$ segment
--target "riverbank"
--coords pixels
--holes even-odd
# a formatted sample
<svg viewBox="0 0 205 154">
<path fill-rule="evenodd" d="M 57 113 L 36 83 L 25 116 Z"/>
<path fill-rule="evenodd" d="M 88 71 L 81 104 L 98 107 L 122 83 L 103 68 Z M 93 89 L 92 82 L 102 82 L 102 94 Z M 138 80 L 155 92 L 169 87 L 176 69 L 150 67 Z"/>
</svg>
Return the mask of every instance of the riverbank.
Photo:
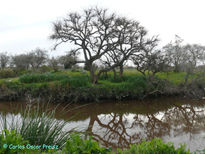
<svg viewBox="0 0 205 154">
<path fill-rule="evenodd" d="M 39 74 L 27 74 L 16 78 L 0 79 L 0 100 L 9 101 L 15 101 L 25 99 L 26 97 L 37 98 L 43 101 L 57 102 L 87 102 L 109 100 L 130 100 L 143 99 L 148 97 L 171 96 L 183 96 L 200 99 L 200 98 L 204 97 L 205 80 L 200 79 L 196 80 L 194 74 L 190 79 L 189 83 L 184 86 L 184 81 L 185 73 L 175 73 L 171 72 L 167 73 L 158 73 L 152 80 L 148 82 L 147 78 L 143 76 L 136 72 L 125 72 L 123 77 L 118 77 L 114 79 L 112 72 L 101 76 L 97 84 L 90 84 L 90 78 L 87 72 L 81 72 L 61 71 L 58 72 L 47 73 Z"/>
</svg>

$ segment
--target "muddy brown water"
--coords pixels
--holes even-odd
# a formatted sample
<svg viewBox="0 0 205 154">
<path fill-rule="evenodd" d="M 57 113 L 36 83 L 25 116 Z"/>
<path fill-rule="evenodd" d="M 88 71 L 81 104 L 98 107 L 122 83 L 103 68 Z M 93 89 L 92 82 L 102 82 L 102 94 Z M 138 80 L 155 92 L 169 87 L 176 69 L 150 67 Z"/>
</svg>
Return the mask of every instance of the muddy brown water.
<svg viewBox="0 0 205 154">
<path fill-rule="evenodd" d="M 199 149 L 205 149 L 205 100 L 192 100 L 177 98 L 159 98 L 157 99 L 151 99 L 143 101 L 135 101 L 113 102 L 91 103 L 83 105 L 72 104 L 66 105 L 64 104 L 58 105 L 55 116 L 56 119 L 60 120 L 64 120 L 68 122 L 65 128 L 67 130 L 76 129 L 74 130 L 85 132 L 90 135 L 102 145 L 108 147 L 112 147 L 113 149 L 120 148 L 128 148 L 130 144 L 140 143 L 142 139 L 150 140 L 156 137 L 161 138 L 165 142 L 173 142 L 177 148 L 180 144 L 186 144 L 188 148 L 192 151 Z M 7 116 L 16 115 L 21 115 L 20 112 L 25 109 L 25 102 L 0 102 L 0 112 L 4 112 Z M 45 109 L 54 109 L 57 105 L 49 104 Z"/>
</svg>

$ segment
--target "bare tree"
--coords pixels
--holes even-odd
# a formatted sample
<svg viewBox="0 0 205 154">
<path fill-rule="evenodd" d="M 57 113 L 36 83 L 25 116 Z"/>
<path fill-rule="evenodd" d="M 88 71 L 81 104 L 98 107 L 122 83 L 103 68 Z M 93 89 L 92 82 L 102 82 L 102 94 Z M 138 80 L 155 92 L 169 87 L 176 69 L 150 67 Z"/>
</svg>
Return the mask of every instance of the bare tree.
<svg viewBox="0 0 205 154">
<path fill-rule="evenodd" d="M 174 66 L 174 72 L 180 72 L 180 67 L 183 62 L 185 57 L 186 57 L 186 53 L 183 51 L 186 51 L 182 49 L 182 44 L 183 40 L 177 35 L 175 35 L 175 40 L 173 44 L 172 42 L 163 47 L 163 49 L 166 53 L 170 60 L 172 66 Z"/>
<path fill-rule="evenodd" d="M 184 46 L 182 46 L 182 51 L 183 49 L 185 54 L 184 56 L 182 66 L 181 66 L 183 71 L 186 72 L 185 80 L 185 84 L 186 84 L 188 80 L 190 75 L 194 73 L 194 69 L 195 70 L 197 65 L 198 65 L 204 61 L 203 56 L 205 53 L 205 47 L 200 45 L 194 44 L 192 45 L 188 44 Z"/>
<path fill-rule="evenodd" d="M 64 69 L 71 69 L 74 65 L 75 67 L 75 63 L 76 64 L 78 60 L 77 55 L 70 54 L 74 52 L 71 52 L 73 51 L 69 52 L 65 55 L 64 56 L 60 56 L 58 60 L 60 61 L 58 62 L 64 66 Z"/>
<path fill-rule="evenodd" d="M 145 45 L 152 43 L 158 40 L 154 40 L 153 38 L 153 42 L 148 41 L 148 39 L 146 39 L 147 32 L 144 27 L 139 24 L 139 22 L 134 21 L 126 19 L 125 17 L 121 18 L 122 17 L 118 17 L 115 21 L 115 32 L 113 38 L 115 40 L 117 40 L 114 50 L 109 51 L 103 55 L 105 57 L 103 63 L 108 66 L 109 66 L 108 69 L 113 65 L 117 65 L 120 69 L 120 75 L 122 78 L 123 72 L 123 68 L 125 64 L 130 58 L 132 56 L 137 53 L 142 49 L 143 49 Z M 115 67 L 113 70 L 115 75 Z"/>
<path fill-rule="evenodd" d="M 28 52 L 28 56 L 30 60 L 30 64 L 33 69 L 38 69 L 41 65 L 45 64 L 46 61 L 48 56 L 47 53 L 47 51 L 45 50 L 39 49 L 41 48 L 36 48 L 36 49 L 32 51 L 29 53 Z"/>
<path fill-rule="evenodd" d="M 59 67 L 58 64 L 59 66 L 59 60 L 56 58 L 52 57 L 52 58 L 48 60 L 48 63 L 51 68 L 55 71 L 58 71 Z"/>
<path fill-rule="evenodd" d="M 21 54 L 19 55 L 13 56 L 12 59 L 12 65 L 14 65 L 16 69 L 28 69 L 30 64 L 30 60 L 28 55 L 26 54 Z"/>
<path fill-rule="evenodd" d="M 146 76 L 150 77 L 155 75 L 158 72 L 163 71 L 164 68 L 162 67 L 165 67 L 167 61 L 165 57 L 162 55 L 160 50 L 155 50 L 155 48 L 157 45 L 158 39 L 153 37 L 153 38 L 147 41 L 150 43 L 148 43 L 141 48 L 141 50 L 132 56 L 132 60 L 134 64 L 135 65 L 137 70 L 145 76 Z"/>
<path fill-rule="evenodd" d="M 5 53 L 0 53 L 0 68 L 2 69 L 6 68 L 7 64 L 8 65 L 10 58 L 7 53 L 8 52 L 3 52 Z"/>
<path fill-rule="evenodd" d="M 77 62 L 80 63 L 84 63 L 86 67 L 90 73 L 92 82 L 95 83 L 97 82 L 97 78 L 95 66 L 93 65 L 95 61 L 101 58 L 104 54 L 112 49 L 113 45 L 113 43 L 111 39 L 113 34 L 114 25 L 114 21 L 115 15 L 113 14 L 108 14 L 106 9 L 91 8 L 83 11 L 83 14 L 75 13 L 71 13 L 65 18 L 60 21 L 56 22 L 53 24 L 54 28 L 54 33 L 49 37 L 52 39 L 57 41 L 55 48 L 56 47 L 60 44 L 63 43 L 68 42 L 73 43 L 76 47 L 75 52 L 79 52 L 84 55 L 84 60 L 80 61 Z"/>
</svg>

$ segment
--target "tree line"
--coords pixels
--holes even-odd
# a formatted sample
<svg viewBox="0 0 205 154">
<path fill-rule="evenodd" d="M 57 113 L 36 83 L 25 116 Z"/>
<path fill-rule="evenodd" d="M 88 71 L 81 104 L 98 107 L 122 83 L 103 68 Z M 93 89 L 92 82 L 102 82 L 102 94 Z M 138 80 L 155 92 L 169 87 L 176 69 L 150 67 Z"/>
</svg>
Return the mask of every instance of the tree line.
<svg viewBox="0 0 205 154">
<path fill-rule="evenodd" d="M 77 57 L 71 55 L 67 53 L 65 55 L 57 57 L 53 57 L 49 58 L 49 55 L 47 50 L 37 48 L 34 50 L 30 51 L 30 52 L 17 55 L 10 55 L 6 52 L 4 52 L 0 53 L 0 69 L 4 69 L 9 68 L 20 70 L 26 70 L 30 69 L 37 70 L 41 67 L 44 66 L 48 66 L 57 71 L 60 66 L 65 69 L 69 69 L 76 64 L 75 62 L 77 58 Z"/>
<path fill-rule="evenodd" d="M 64 43 L 69 44 L 70 51 L 64 56 L 56 58 L 48 58 L 47 51 L 40 49 L 35 49 L 27 54 L 23 54 L 10 57 L 5 53 L 0 53 L 0 63 L 1 69 L 7 68 L 9 61 L 11 67 L 27 69 L 30 68 L 37 69 L 41 66 L 46 64 L 55 69 L 60 64 L 64 66 L 64 68 L 70 68 L 75 65 L 83 62 L 85 70 L 89 71 L 92 83 L 97 83 L 98 79 L 101 74 L 109 71 L 113 71 L 115 77 L 116 75 L 116 70 L 119 69 L 119 74 L 122 78 L 125 64 L 130 64 L 136 68 L 138 72 L 139 72 L 145 76 L 153 75 L 159 72 L 166 71 L 187 72 L 187 78 L 200 65 L 204 65 L 205 53 L 205 46 L 194 44 L 183 44 L 183 40 L 177 34 L 174 42 L 171 42 L 160 49 L 158 46 L 159 40 L 157 36 L 149 36 L 148 31 L 137 21 L 129 19 L 126 17 L 120 16 L 114 13 L 110 13 L 107 9 L 95 8 L 86 9 L 82 12 L 72 12 L 65 17 L 53 23 L 53 31 L 49 38 L 56 41 L 54 48 L 55 49 L 60 45 Z"/>
</svg>

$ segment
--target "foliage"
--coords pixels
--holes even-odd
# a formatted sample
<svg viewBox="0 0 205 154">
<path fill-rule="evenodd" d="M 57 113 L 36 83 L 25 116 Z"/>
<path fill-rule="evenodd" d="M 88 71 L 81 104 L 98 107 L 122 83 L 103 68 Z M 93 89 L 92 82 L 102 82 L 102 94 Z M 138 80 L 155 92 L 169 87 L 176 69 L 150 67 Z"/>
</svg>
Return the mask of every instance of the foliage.
<svg viewBox="0 0 205 154">
<path fill-rule="evenodd" d="M 14 130 L 9 131 L 5 129 L 4 131 L 3 129 L 0 135 L 0 153 L 3 154 L 12 154 L 20 152 L 25 152 L 26 150 L 25 145 L 28 144 L 28 141 L 24 140 L 23 139 L 21 135 L 14 132 L 16 131 Z M 21 147 L 17 148 L 9 148 L 9 145 L 18 145 Z M 8 147 L 5 147 L 6 146 Z"/>
<path fill-rule="evenodd" d="M 151 141 L 144 141 L 140 144 L 136 145 L 132 145 L 130 149 L 122 151 L 121 149 L 118 149 L 119 154 L 156 154 L 154 153 L 163 154 L 190 154 L 190 150 L 186 151 L 186 147 L 185 145 L 181 145 L 179 148 L 175 149 L 174 144 L 170 142 L 166 144 L 161 141 L 163 140 L 156 138 Z"/>
<path fill-rule="evenodd" d="M 94 141 L 93 141 L 91 137 L 87 140 L 83 140 L 80 136 L 79 134 L 72 134 L 71 133 L 69 141 L 68 139 L 64 148 L 63 147 L 63 152 L 64 152 L 68 154 L 81 154 L 79 153 L 88 154 L 105 154 L 111 151 L 111 148 L 108 148 L 100 147 L 98 142 Z"/>
<path fill-rule="evenodd" d="M 69 84 L 69 86 L 73 88 L 86 87 L 90 85 L 91 85 L 89 81 L 89 77 L 87 76 L 76 76 L 74 77 L 69 77 L 63 80 L 61 80 L 61 85 L 64 85 Z"/>
<path fill-rule="evenodd" d="M 51 111 L 50 112 L 47 108 L 47 111 L 41 112 L 39 105 L 37 107 L 33 108 L 29 106 L 26 107 L 21 116 L 16 117 L 13 115 L 11 119 L 11 123 L 9 124 L 7 117 L 3 115 L 1 115 L 3 123 L 2 124 L 4 129 L 8 129 L 15 130 L 15 132 L 19 134 L 26 140 L 28 140 L 31 145 L 44 145 L 42 144 L 51 145 L 56 145 L 60 148 L 63 146 L 68 138 L 69 132 L 64 132 L 63 129 L 66 124 L 66 122 L 57 120 L 54 118 L 55 110 Z"/>
<path fill-rule="evenodd" d="M 1 70 L 0 71 L 0 78 L 10 78 L 15 77 L 18 75 L 11 69 L 3 69 Z"/>
<path fill-rule="evenodd" d="M 44 65 L 39 68 L 40 73 L 51 72 L 52 70 L 52 68 L 48 66 Z"/>
<path fill-rule="evenodd" d="M 45 73 L 43 74 L 27 74 L 19 77 L 19 81 L 23 83 L 33 83 L 46 82 L 51 81 L 60 80 L 68 78 L 68 75 L 59 74 Z"/>
</svg>

